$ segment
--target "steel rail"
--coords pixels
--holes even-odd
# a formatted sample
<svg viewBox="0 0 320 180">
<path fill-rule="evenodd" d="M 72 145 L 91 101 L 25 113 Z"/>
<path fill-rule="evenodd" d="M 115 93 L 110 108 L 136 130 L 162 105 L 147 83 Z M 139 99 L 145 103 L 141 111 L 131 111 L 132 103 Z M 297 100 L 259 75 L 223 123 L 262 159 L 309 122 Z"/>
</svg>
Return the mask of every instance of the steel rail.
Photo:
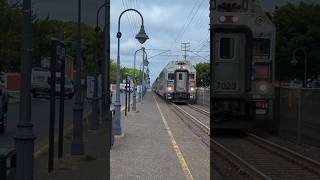
<svg viewBox="0 0 320 180">
<path fill-rule="evenodd" d="M 248 137 L 252 138 L 255 143 L 260 146 L 266 148 L 275 153 L 276 153 L 285 158 L 292 161 L 317 174 L 320 176 L 320 162 L 318 161 L 316 161 L 308 157 L 293 151 L 287 148 L 280 145 L 274 143 L 270 141 L 257 136 L 251 133 L 247 133 Z"/>
<path fill-rule="evenodd" d="M 196 106 L 192 105 L 189 104 L 188 106 L 193 109 L 207 116 L 210 116 L 210 112 L 207 111 L 203 109 Z"/>
<path fill-rule="evenodd" d="M 200 121 L 192 115 L 180 107 L 172 103 L 169 103 L 173 108 L 177 110 L 184 115 L 188 119 L 205 133 L 210 139 L 210 146 L 209 144 L 210 149 L 215 151 L 225 157 L 228 161 L 232 163 L 239 168 L 244 172 L 250 177 L 253 179 L 260 180 L 271 180 L 271 178 L 270 178 L 244 160 L 232 152 L 222 145 L 210 138 L 210 127 L 207 126 Z M 201 110 L 203 109 L 198 108 Z"/>
<path fill-rule="evenodd" d="M 171 103 L 172 106 L 177 109 L 181 112 L 189 117 L 188 119 L 189 119 L 197 126 L 201 129 L 208 135 L 210 135 L 210 127 L 209 127 L 200 121 L 189 113 L 185 111 L 185 110 L 178 106 L 173 103 Z"/>
</svg>

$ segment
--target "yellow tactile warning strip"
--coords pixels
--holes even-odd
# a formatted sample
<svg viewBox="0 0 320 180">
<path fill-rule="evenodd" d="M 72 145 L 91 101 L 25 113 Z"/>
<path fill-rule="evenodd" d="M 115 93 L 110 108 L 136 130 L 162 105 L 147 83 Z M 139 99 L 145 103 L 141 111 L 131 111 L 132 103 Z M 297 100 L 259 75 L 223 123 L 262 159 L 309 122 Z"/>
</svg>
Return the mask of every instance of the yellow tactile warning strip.
<svg viewBox="0 0 320 180">
<path fill-rule="evenodd" d="M 156 103 L 157 107 L 162 119 L 163 123 L 168 134 L 170 138 L 171 142 L 172 145 L 175 151 L 182 169 L 183 172 L 187 180 L 194 180 L 194 177 L 193 177 L 189 168 L 179 147 L 175 140 L 173 135 L 167 122 L 156 99 L 153 94 L 153 97 Z"/>
</svg>

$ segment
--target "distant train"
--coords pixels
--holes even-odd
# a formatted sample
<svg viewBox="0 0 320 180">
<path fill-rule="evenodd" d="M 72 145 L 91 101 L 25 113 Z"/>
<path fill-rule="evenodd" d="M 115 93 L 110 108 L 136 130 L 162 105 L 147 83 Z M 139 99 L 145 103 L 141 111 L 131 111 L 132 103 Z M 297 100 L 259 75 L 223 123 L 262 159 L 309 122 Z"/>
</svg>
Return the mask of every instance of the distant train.
<svg viewBox="0 0 320 180">
<path fill-rule="evenodd" d="M 188 103 L 195 98 L 196 82 L 196 70 L 190 61 L 172 61 L 165 66 L 165 68 L 161 72 L 154 83 L 152 88 L 157 94 L 163 97 L 167 100 L 173 102 L 177 102 Z"/>
<path fill-rule="evenodd" d="M 276 29 L 261 7 L 259 1 L 255 0 L 211 0 L 211 21 L 210 25 L 211 53 L 210 57 L 211 61 L 211 121 L 213 129 L 245 129 L 254 127 L 258 124 L 262 124 L 269 121 L 272 117 L 273 99 L 273 85 L 275 68 L 275 37 Z"/>
</svg>

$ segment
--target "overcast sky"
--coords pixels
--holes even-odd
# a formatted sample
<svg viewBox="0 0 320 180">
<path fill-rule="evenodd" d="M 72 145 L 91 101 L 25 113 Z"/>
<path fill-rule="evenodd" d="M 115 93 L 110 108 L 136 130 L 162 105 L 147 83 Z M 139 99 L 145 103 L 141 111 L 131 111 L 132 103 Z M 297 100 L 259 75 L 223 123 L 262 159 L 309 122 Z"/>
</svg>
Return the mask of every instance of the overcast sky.
<svg viewBox="0 0 320 180">
<path fill-rule="evenodd" d="M 201 62 L 209 62 L 209 7 L 209 0 L 111 0 L 111 58 L 116 60 L 117 46 L 116 30 L 118 17 L 123 10 L 129 8 L 135 8 L 141 12 L 145 21 L 145 29 L 150 38 L 143 46 L 147 49 L 160 49 L 158 50 L 148 50 L 148 56 L 151 57 L 162 52 L 161 50 L 171 50 L 171 51 L 150 59 L 150 69 L 151 83 L 154 80 L 163 68 L 169 61 L 182 59 L 181 42 L 190 42 L 190 50 L 202 51 L 196 54 L 192 53 L 188 53 L 189 57 L 187 59 L 191 60 L 194 64 Z M 123 35 L 121 39 L 121 66 L 133 67 L 133 55 L 135 51 L 141 47 L 141 46 L 134 38 L 140 27 L 141 21 L 138 15 L 134 13 L 128 12 L 123 17 L 121 21 L 121 31 Z M 78 0 L 33 0 L 33 8 L 40 17 L 45 17 L 49 15 L 51 19 L 67 21 L 77 21 L 77 4 Z M 94 25 L 97 8 L 104 3 L 104 0 L 82 0 L 83 4 L 82 12 L 83 14 L 82 19 L 86 24 Z M 272 9 L 272 0 L 267 0 L 263 0 L 263 5 L 267 11 Z M 137 55 L 137 65 L 142 61 L 141 54 Z M 273 0 L 279 4 L 283 4 L 286 0 Z M 308 2 L 315 0 L 305 0 Z"/>
</svg>

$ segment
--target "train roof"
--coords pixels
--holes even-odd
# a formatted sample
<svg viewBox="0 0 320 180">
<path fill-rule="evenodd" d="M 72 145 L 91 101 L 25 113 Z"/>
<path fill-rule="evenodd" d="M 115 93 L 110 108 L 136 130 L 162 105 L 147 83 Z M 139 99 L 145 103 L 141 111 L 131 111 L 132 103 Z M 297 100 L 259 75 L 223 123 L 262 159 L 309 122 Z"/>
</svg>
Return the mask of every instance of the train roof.
<svg viewBox="0 0 320 180">
<path fill-rule="evenodd" d="M 184 60 L 180 60 L 182 61 L 176 60 L 178 61 L 172 61 L 167 64 L 164 69 L 171 70 L 173 70 L 179 68 L 179 66 L 186 66 L 186 69 L 192 72 L 196 70 L 195 69 L 192 63 L 190 62 L 192 61 Z"/>
</svg>

